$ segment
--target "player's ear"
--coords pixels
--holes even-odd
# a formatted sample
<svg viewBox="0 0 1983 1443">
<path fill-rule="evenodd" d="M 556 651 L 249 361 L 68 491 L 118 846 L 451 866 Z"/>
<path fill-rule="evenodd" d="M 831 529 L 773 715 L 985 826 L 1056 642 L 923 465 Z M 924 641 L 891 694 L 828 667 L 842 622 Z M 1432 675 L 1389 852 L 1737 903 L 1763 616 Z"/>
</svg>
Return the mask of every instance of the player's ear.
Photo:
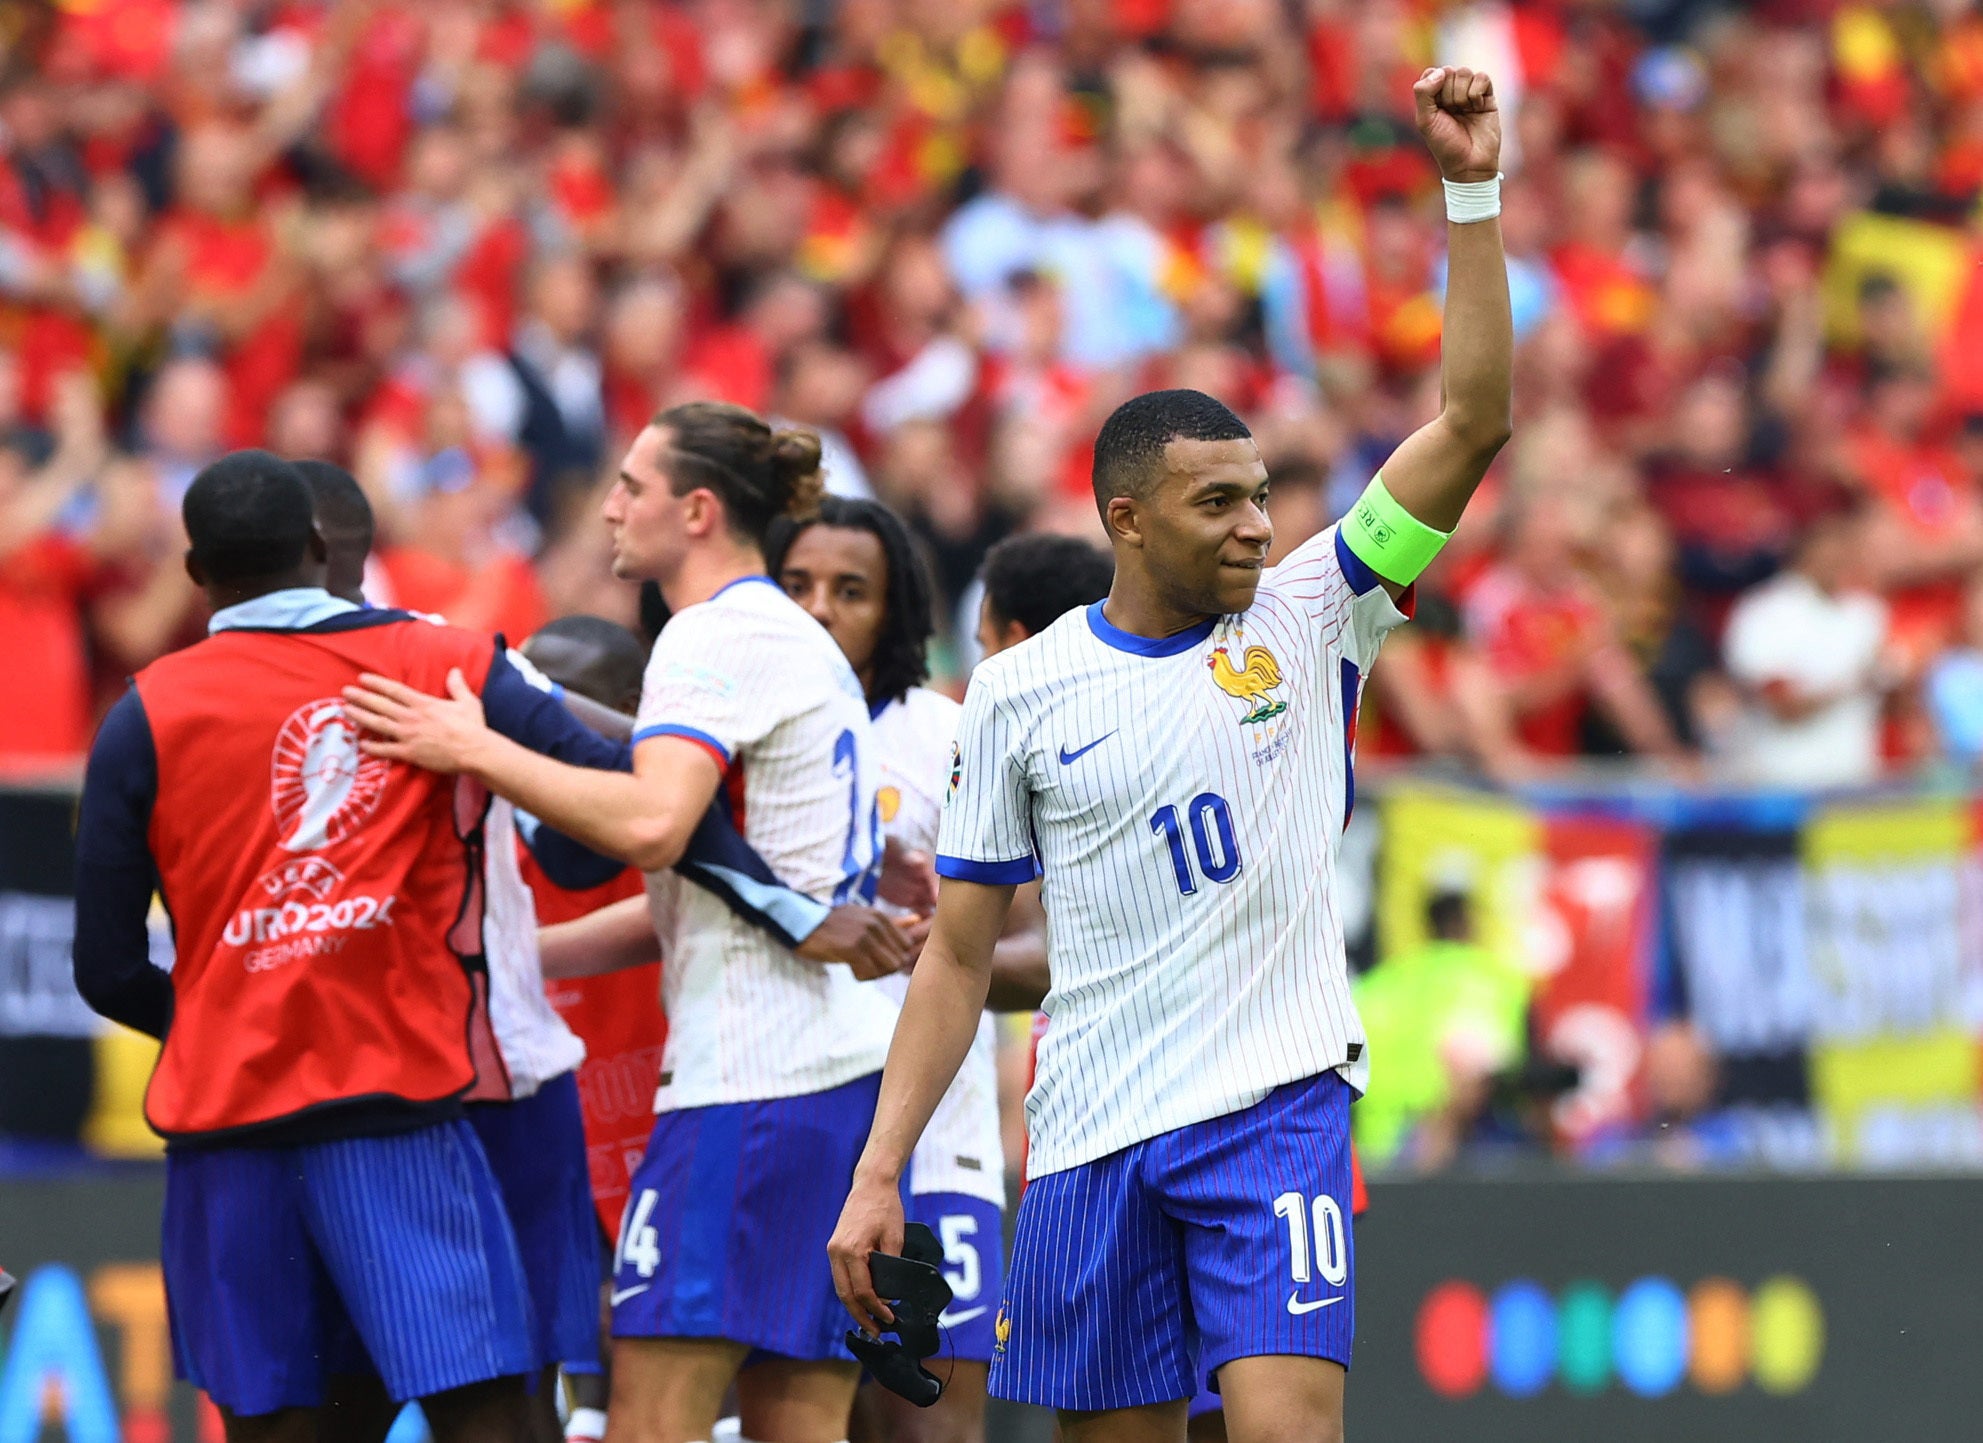
<svg viewBox="0 0 1983 1443">
<path fill-rule="evenodd" d="M 328 544 L 319 526 L 313 521 L 306 547 L 306 552 L 309 560 L 319 565 L 327 565 L 329 559 Z"/>
<path fill-rule="evenodd" d="M 184 562 L 186 573 L 195 586 L 203 590 L 207 587 L 207 579 L 203 568 L 197 560 L 193 550 L 189 547 L 185 553 Z"/>
<path fill-rule="evenodd" d="M 721 505 L 713 491 L 706 488 L 696 488 L 683 497 L 683 526 L 687 534 L 698 539 L 712 534 L 724 521 Z"/>
<path fill-rule="evenodd" d="M 1140 546 L 1143 539 L 1141 509 L 1135 498 L 1125 495 L 1109 497 L 1104 514 L 1104 523 L 1112 541 L 1117 539 L 1134 546 Z"/>
</svg>

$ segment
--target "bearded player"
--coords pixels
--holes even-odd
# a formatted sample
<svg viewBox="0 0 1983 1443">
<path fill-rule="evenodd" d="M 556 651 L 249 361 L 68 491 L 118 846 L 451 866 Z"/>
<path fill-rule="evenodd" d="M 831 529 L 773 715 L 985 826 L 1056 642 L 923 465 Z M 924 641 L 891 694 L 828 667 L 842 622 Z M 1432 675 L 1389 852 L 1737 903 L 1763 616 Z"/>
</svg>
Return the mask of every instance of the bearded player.
<svg viewBox="0 0 1983 1443">
<path fill-rule="evenodd" d="M 1209 1379 L 1223 1394 L 1230 1437 L 1245 1443 L 1339 1439 L 1354 1314 L 1348 1104 L 1367 1079 L 1364 1037 L 1350 996 L 1334 882 L 1335 851 L 1350 808 L 1357 694 L 1385 633 L 1406 619 L 1414 581 L 1445 541 L 1510 428 L 1512 338 L 1499 217 L 1499 120 L 1487 75 L 1436 67 L 1414 85 L 1418 125 L 1445 178 L 1450 262 L 1440 415 L 1400 444 L 1347 517 L 1268 570 L 1267 471 L 1243 422 L 1199 392 L 1162 391 L 1125 402 L 1097 436 L 1093 487 L 1117 565 L 1109 598 L 980 665 L 967 695 L 936 867 L 943 881 L 933 927 L 895 1033 L 873 1128 L 829 1251 L 841 1297 L 865 1331 L 879 1333 L 892 1317 L 868 1275 L 869 1253 L 901 1251 L 900 1179 L 919 1135 L 972 1043 L 1013 888 L 1042 872 L 1051 934 L 1049 1019 L 1029 1104 L 1030 1166 L 989 1383 L 993 1395 L 1056 1408 L 1069 1443 L 1184 1437 L 1188 1399 Z"/>
</svg>

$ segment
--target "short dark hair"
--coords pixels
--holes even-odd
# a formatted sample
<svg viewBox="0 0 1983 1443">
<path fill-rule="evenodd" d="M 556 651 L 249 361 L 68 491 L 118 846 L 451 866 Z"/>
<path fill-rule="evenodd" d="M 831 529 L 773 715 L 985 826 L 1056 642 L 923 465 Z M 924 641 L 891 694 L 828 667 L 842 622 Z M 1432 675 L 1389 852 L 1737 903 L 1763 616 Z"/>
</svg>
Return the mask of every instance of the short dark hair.
<svg viewBox="0 0 1983 1443">
<path fill-rule="evenodd" d="M 1105 598 L 1114 578 L 1114 561 L 1109 552 L 1075 537 L 1045 534 L 1022 534 L 1001 540 L 987 554 L 981 573 L 988 605 L 997 620 L 1018 623 L 1033 636 L 1069 611 Z"/>
<path fill-rule="evenodd" d="M 1427 922 L 1432 936 L 1439 940 L 1468 940 L 1471 934 L 1472 920 L 1471 899 L 1465 892 L 1446 890 L 1434 894 L 1427 903 Z"/>
<path fill-rule="evenodd" d="M 828 495 L 821 500 L 817 514 L 804 520 L 783 519 L 773 524 L 766 548 L 768 570 L 776 578 L 797 538 L 815 524 L 864 531 L 877 538 L 887 565 L 884 624 L 874 654 L 873 696 L 877 699 L 898 700 L 929 675 L 928 646 L 934 631 L 933 588 L 927 567 L 908 529 L 892 509 L 876 501 Z"/>
<path fill-rule="evenodd" d="M 193 557 L 211 583 L 236 584 L 277 577 L 297 567 L 305 558 L 314 524 L 314 509 L 309 486 L 291 463 L 265 450 L 246 450 L 229 453 L 197 473 L 182 502 L 182 517 Z"/>
<path fill-rule="evenodd" d="M 1145 393 L 1122 403 L 1106 420 L 1097 437 L 1092 472 L 1093 489 L 1097 505 L 1105 514 L 1108 501 L 1117 496 L 1143 496 L 1160 476 L 1164 449 L 1174 440 L 1217 441 L 1250 439 L 1252 433 L 1241 418 L 1218 399 L 1196 390 L 1174 389 Z"/>
<path fill-rule="evenodd" d="M 543 660 L 532 654 L 530 659 L 556 682 L 608 706 L 618 706 L 624 698 L 640 694 L 648 653 L 638 637 L 625 626 L 594 615 L 580 614 L 556 618 L 537 630 L 524 644 L 526 655 L 535 652 L 540 641 L 560 642 L 589 658 L 583 663 L 559 664 L 563 660 L 554 654 Z M 605 695 L 594 695 L 594 687 Z"/>
<path fill-rule="evenodd" d="M 813 512 L 823 491 L 820 439 L 813 431 L 798 429 L 777 430 L 756 413 L 729 403 L 701 401 L 674 406 L 655 415 L 650 424 L 671 431 L 672 446 L 664 463 L 676 496 L 704 487 L 721 498 L 732 534 L 763 549 L 771 522 L 782 516 L 805 517 Z"/>
<path fill-rule="evenodd" d="M 375 527 L 374 512 L 361 486 L 349 472 L 328 461 L 310 458 L 290 462 L 310 489 L 315 514 L 322 529 L 361 542 L 368 553 L 374 541 Z"/>
</svg>

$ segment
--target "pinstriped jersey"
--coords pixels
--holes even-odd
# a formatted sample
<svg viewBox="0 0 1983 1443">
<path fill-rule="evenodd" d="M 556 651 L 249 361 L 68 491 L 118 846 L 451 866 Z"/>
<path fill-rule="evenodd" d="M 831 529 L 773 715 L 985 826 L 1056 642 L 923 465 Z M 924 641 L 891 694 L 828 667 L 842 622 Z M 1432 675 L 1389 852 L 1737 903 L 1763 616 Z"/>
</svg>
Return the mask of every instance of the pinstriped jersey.
<svg viewBox="0 0 1983 1443">
<path fill-rule="evenodd" d="M 633 744 L 672 735 L 706 748 L 721 767 L 736 829 L 788 886 L 824 901 L 873 900 L 881 850 L 875 757 L 867 707 L 857 680 L 831 636 L 767 577 L 750 577 L 674 614 L 655 645 L 644 681 Z M 833 1088 L 882 1068 L 897 1012 L 894 1002 L 841 967 L 801 961 L 706 890 L 661 872 L 646 881 L 667 964 L 662 973 L 663 1006 L 670 1024 L 656 1111 L 792 1096 Z"/>
<path fill-rule="evenodd" d="M 909 1176 L 911 1194 L 958 1193 L 1004 1206 L 1006 1196 L 997 1086 L 995 1025 L 989 1013 L 984 1013 L 968 1056 L 935 1110 L 912 1156 Z M 951 699 L 924 688 L 912 688 L 902 700 L 888 704 L 872 718 L 876 745 L 881 761 L 880 805 L 885 835 L 911 850 L 934 853 L 960 708 Z M 906 994 L 909 976 L 899 973 L 874 983 L 899 1003 Z"/>
<path fill-rule="evenodd" d="M 1368 1078 L 1363 1032 L 1351 999 L 1333 879 L 1338 841 L 1353 801 L 1352 758 L 1360 684 L 1386 633 L 1406 617 L 1331 527 L 1264 575 L 1251 608 L 1157 640 L 1110 626 L 1102 603 L 1069 614 L 1035 637 L 979 665 L 966 696 L 940 839 L 938 873 L 967 880 L 1011 883 L 1043 872 L 1052 988 L 1027 1111 L 1032 1175 L 1061 1171 L 1182 1126 L 1251 1107 L 1277 1086 L 1337 1068 L 1358 1089 Z"/>
</svg>

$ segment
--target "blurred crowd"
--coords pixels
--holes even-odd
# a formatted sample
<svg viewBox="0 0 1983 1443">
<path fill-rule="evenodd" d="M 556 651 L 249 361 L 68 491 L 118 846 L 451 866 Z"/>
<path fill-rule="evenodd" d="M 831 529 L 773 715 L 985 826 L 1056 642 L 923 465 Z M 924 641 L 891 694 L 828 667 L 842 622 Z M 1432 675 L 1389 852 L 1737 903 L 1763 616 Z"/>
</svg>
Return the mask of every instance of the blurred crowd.
<svg viewBox="0 0 1983 1443">
<path fill-rule="evenodd" d="M 198 600 L 179 567 L 178 499 L 195 469 L 223 449 L 253 444 L 348 464 L 382 518 L 372 596 L 520 638 L 555 613 L 629 617 L 632 598 L 609 578 L 596 501 L 623 442 L 658 406 L 715 395 L 821 431 L 834 490 L 881 496 L 912 520 L 953 612 L 990 544 L 1023 527 L 1100 536 L 1087 486 L 1088 446 L 1107 410 L 1141 388 L 1189 385 L 1223 397 L 1252 421 L 1273 473 L 1283 551 L 1339 514 L 1395 442 L 1437 409 L 1443 222 L 1435 174 L 1412 129 L 1409 83 L 1427 62 L 1464 61 L 1494 74 L 1510 142 L 1504 217 L 1519 347 L 1516 436 L 1374 676 L 1364 754 L 1439 756 L 1516 781 L 1580 757 L 1635 754 L 1682 775 L 1819 787 L 1983 752 L 1983 22 L 1974 1 L 1568 0 L 1514 6 L 1391 0 L 72 0 L 0 8 L 0 759 L 13 771 L 73 763 L 123 675 L 202 632 Z"/>
</svg>

